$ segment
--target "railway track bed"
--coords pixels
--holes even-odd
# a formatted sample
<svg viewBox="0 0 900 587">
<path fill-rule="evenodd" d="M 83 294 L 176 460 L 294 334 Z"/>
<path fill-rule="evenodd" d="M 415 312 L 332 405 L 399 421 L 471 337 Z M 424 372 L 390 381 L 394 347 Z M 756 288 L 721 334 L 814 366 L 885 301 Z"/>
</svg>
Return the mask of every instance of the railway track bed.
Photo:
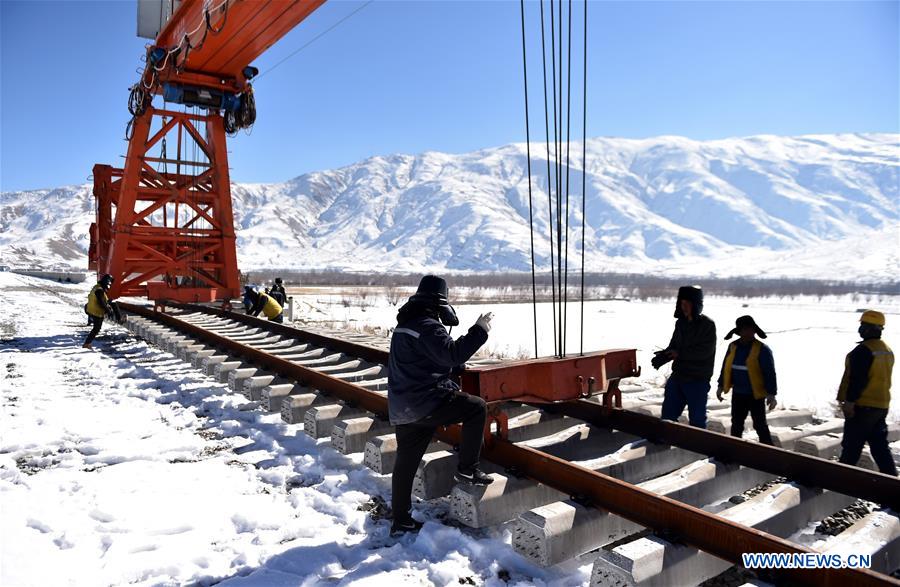
<svg viewBox="0 0 900 587">
<path fill-rule="evenodd" d="M 588 402 L 562 408 L 509 403 L 509 442 L 487 446 L 485 468 L 495 479 L 487 488 L 453 484 L 456 459 L 452 429 L 432 443 L 416 475 L 414 495 L 425 500 L 446 500 L 452 523 L 473 528 L 509 527 L 515 551 L 542 567 L 593 559 L 592 585 L 697 585 L 720 575 L 734 566 L 715 542 L 743 545 L 769 545 L 774 553 L 788 547 L 796 552 L 870 556 L 872 570 L 843 569 L 769 576 L 816 584 L 900 584 L 889 576 L 900 568 L 900 521 L 895 512 L 863 498 L 896 508 L 900 493 L 899 480 L 806 456 L 832 457 L 840 448 L 834 441 L 841 421 L 814 422 L 810 412 L 784 409 L 771 415 L 773 437 L 786 451 L 768 454 L 757 445 L 670 424 L 656 424 L 659 402 L 652 395 L 623 393 L 622 422 L 606 421 L 599 404 Z M 386 339 L 371 336 L 299 329 L 203 307 L 186 306 L 161 315 L 142 307 L 128 306 L 130 330 L 249 399 L 247 407 L 280 414 L 282 420 L 315 439 L 326 439 L 337 452 L 357 458 L 379 475 L 391 474 L 397 443 L 383 414 L 386 403 Z M 573 491 L 560 476 L 544 479 L 537 471 L 549 469 L 588 476 L 588 492 Z M 708 544 L 684 531 L 671 530 L 679 525 L 714 529 Z M 710 409 L 711 429 L 725 421 L 726 411 Z M 701 443 L 720 442 L 733 447 L 709 450 Z M 792 462 L 764 464 L 773 454 Z M 501 459 L 507 443 L 514 454 Z M 812 483 L 815 474 L 822 475 L 822 484 Z M 793 464 L 797 474 L 784 474 Z M 639 424 L 647 434 L 635 434 Z"/>
</svg>

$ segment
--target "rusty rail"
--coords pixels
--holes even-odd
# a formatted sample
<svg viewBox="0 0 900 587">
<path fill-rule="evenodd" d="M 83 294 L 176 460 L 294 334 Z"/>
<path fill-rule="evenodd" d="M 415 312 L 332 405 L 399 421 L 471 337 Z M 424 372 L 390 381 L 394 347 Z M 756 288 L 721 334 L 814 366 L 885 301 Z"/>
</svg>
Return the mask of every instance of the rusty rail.
<svg viewBox="0 0 900 587">
<path fill-rule="evenodd" d="M 603 427 L 615 429 L 659 443 L 675 446 L 710 456 L 726 463 L 736 463 L 747 467 L 785 477 L 804 485 L 818 487 L 875 502 L 900 512 L 900 478 L 770 446 L 626 410 L 609 410 L 594 402 L 582 400 L 570 403 L 537 406 Z"/>
<path fill-rule="evenodd" d="M 386 397 L 358 386 L 305 367 L 214 333 L 168 314 L 154 311 L 150 308 L 128 304 L 119 304 L 122 309 L 168 325 L 217 347 L 231 352 L 235 355 L 243 357 L 262 367 L 296 381 L 300 384 L 320 390 L 345 402 L 372 412 L 380 416 L 387 416 L 388 406 Z M 308 334 L 318 340 L 325 340 L 329 342 L 321 346 L 337 350 L 359 347 L 373 351 L 373 349 L 345 341 L 334 340 L 304 331 L 300 331 L 274 323 L 265 322 L 264 326 L 275 326 L 280 328 L 271 331 L 289 330 L 292 337 L 300 338 Z M 242 316 L 252 321 L 250 325 L 259 325 L 261 321 L 253 317 Z M 226 312 L 228 318 L 239 316 Z"/>
<path fill-rule="evenodd" d="M 343 340 L 326 337 L 316 333 L 240 313 L 202 305 L 174 303 L 168 302 L 168 306 L 188 311 L 197 311 L 243 323 L 252 326 L 263 328 L 272 332 L 295 338 L 301 338 L 315 344 L 325 347 L 375 363 L 387 365 L 389 352 L 384 350 Z M 132 308 L 141 307 L 127 304 L 130 312 Z M 124 303 L 119 307 L 126 307 Z"/>
<path fill-rule="evenodd" d="M 731 562 L 741 564 L 743 553 L 815 553 L 810 550 L 780 538 L 730 521 L 702 510 L 653 493 L 616 479 L 530 448 L 524 447 L 499 439 L 495 439 L 484 448 L 485 458 L 564 493 L 585 498 L 595 508 L 609 511 L 656 531 L 671 532 L 688 544 Z M 387 397 L 355 385 L 246 346 L 169 315 L 131 304 L 119 304 L 123 309 L 166 324 L 223 349 L 227 349 L 260 365 L 344 401 L 367 410 L 382 418 L 387 417 Z M 900 585 L 900 580 L 864 569 L 771 569 L 775 573 L 789 580 L 811 585 L 841 586 Z M 461 431 L 459 425 L 439 428 L 437 438 L 458 445 Z M 304 332 L 277 324 L 265 323 L 272 330 L 300 338 Z M 579 410 L 577 418 L 584 419 L 588 402 L 573 402 L 566 407 Z M 341 345 L 362 346 L 313 335 L 328 342 L 325 346 L 336 349 Z M 214 310 L 210 313 L 237 319 L 233 313 Z M 618 423 L 626 426 L 627 419 Z"/>
</svg>

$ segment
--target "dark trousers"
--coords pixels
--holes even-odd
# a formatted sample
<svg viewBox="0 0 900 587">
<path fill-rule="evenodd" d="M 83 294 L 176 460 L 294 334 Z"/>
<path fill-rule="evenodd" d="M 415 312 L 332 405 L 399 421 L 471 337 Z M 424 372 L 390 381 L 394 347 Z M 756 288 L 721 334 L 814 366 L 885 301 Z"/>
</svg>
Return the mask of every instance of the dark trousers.
<svg viewBox="0 0 900 587">
<path fill-rule="evenodd" d="M 281 314 L 280 314 L 273 318 L 269 318 L 269 321 L 272 321 L 278 323 L 283 323 L 284 316 L 282 312 Z"/>
<path fill-rule="evenodd" d="M 105 318 L 93 316 L 92 317 L 93 326 L 86 339 L 84 344 L 89 344 L 92 342 L 99 332 Z"/>
<path fill-rule="evenodd" d="M 706 412 L 708 395 L 710 388 L 710 383 L 702 381 L 681 381 L 675 376 L 671 376 L 665 386 L 661 417 L 666 420 L 677 421 L 683 412 L 686 405 L 689 411 L 689 422 L 692 426 L 706 429 L 707 419 Z"/>
<path fill-rule="evenodd" d="M 462 437 L 459 449 L 459 470 L 471 470 L 479 464 L 486 419 L 486 405 L 483 399 L 457 391 L 449 396 L 445 402 L 426 417 L 416 422 L 396 426 L 397 454 L 396 462 L 392 476 L 392 508 L 395 520 L 401 521 L 410 517 L 411 495 L 415 475 L 421 460 L 436 430 L 440 426 L 462 422 Z"/>
<path fill-rule="evenodd" d="M 862 406 L 856 406 L 854 417 L 845 420 L 840 462 L 845 464 L 856 465 L 860 457 L 864 446 L 868 441 L 873 459 L 882 473 L 897 476 L 898 472 L 888 445 L 886 417 L 889 410 Z"/>
<path fill-rule="evenodd" d="M 766 410 L 765 399 L 755 399 L 751 394 L 733 393 L 731 411 L 731 436 L 741 438 L 744 430 L 744 424 L 749 411 L 752 420 L 753 426 L 758 435 L 760 443 L 770 445 L 774 445 L 766 421 Z"/>
</svg>

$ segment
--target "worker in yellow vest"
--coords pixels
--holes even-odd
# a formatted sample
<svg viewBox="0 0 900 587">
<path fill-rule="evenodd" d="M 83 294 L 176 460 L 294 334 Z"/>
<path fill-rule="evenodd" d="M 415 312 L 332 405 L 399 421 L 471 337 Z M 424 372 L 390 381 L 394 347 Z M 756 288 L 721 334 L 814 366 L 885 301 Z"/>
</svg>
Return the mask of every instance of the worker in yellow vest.
<svg viewBox="0 0 900 587">
<path fill-rule="evenodd" d="M 88 349 L 92 349 L 92 342 L 99 332 L 103 323 L 105 317 L 110 317 L 121 323 L 121 318 L 118 308 L 115 303 L 109 300 L 108 295 L 108 291 L 113 283 L 114 279 L 111 275 L 105 273 L 91 290 L 88 296 L 88 301 L 84 308 L 89 317 L 90 322 L 93 326 L 82 346 Z"/>
<path fill-rule="evenodd" d="M 755 337 L 767 338 L 766 333 L 757 325 L 752 317 L 748 315 L 737 318 L 734 328 L 725 336 L 726 341 L 736 334 L 740 337 L 728 347 L 718 382 L 717 398 L 723 402 L 723 395 L 733 389 L 731 435 L 740 438 L 743 432 L 745 420 L 749 412 L 760 442 L 764 444 L 773 445 L 772 439 L 766 420 L 766 406 L 771 410 L 776 406 L 777 382 L 772 350 Z"/>
<path fill-rule="evenodd" d="M 283 323 L 283 311 L 282 307 L 273 297 L 268 294 L 260 292 L 250 286 L 245 286 L 245 298 L 251 302 L 252 306 L 247 309 L 247 313 L 253 316 L 257 316 L 261 312 L 271 321 L 279 323 Z"/>
<path fill-rule="evenodd" d="M 897 476 L 897 469 L 888 445 L 886 419 L 890 402 L 891 375 L 894 363 L 894 356 L 890 348 L 881 338 L 885 322 L 884 313 L 868 310 L 861 315 L 858 332 L 863 340 L 846 356 L 844 373 L 840 385 L 837 398 L 841 404 L 845 419 L 840 462 L 851 465 L 857 463 L 864 445 L 868 442 L 873 459 L 882 473 Z"/>
</svg>

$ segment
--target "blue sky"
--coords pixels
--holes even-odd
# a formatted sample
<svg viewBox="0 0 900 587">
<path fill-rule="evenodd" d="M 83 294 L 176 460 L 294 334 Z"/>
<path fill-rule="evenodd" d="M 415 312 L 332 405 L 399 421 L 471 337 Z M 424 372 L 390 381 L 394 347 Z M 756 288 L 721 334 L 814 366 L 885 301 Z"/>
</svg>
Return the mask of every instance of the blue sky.
<svg viewBox="0 0 900 587">
<path fill-rule="evenodd" d="M 589 7 L 588 136 L 639 137 L 674 134 L 703 139 L 760 134 L 798 134 L 844 132 L 900 132 L 898 2 L 590 2 Z M 255 85 L 259 117 L 251 135 L 242 134 L 230 142 L 230 163 L 234 181 L 276 182 L 310 171 L 338 167 L 373 155 L 432 150 L 460 152 L 525 140 L 519 2 L 503 1 L 375 2 L 272 71 L 272 66 L 361 5 L 361 1 L 330 0 L 255 63 L 264 74 Z M 0 186 L 4 191 L 85 183 L 94 163 L 122 164 L 128 87 L 136 80 L 145 41 L 135 36 L 136 6 L 131 1 L 59 2 L 0 0 L 0 164 Z M 539 72 L 538 3 L 526 2 L 533 141 L 543 125 Z M 575 30 L 580 31 L 582 4 L 576 3 Z M 580 95 L 580 82 L 573 76 L 573 94 Z M 573 128 L 581 129 L 581 115 L 573 115 Z M 580 71 L 580 58 L 573 61 L 573 70 Z M 580 35 L 573 48 L 580 53 Z"/>
</svg>

